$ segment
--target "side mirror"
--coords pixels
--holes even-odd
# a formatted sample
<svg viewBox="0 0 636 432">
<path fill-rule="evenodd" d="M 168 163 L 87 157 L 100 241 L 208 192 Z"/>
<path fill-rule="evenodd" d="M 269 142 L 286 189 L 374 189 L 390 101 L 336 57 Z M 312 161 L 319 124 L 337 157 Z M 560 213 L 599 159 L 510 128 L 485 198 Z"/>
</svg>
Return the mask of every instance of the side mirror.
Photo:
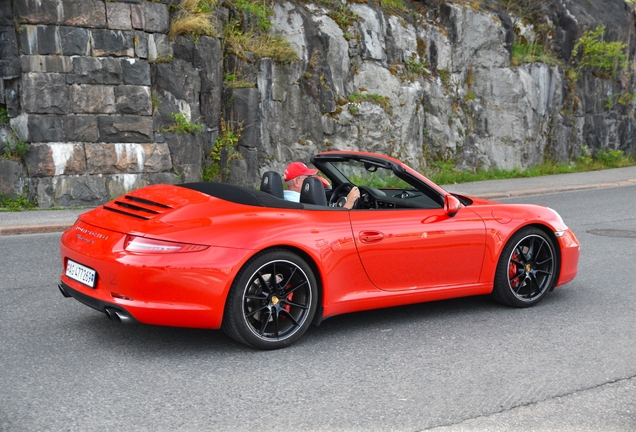
<svg viewBox="0 0 636 432">
<path fill-rule="evenodd" d="M 462 206 L 462 205 L 458 198 L 449 194 L 445 196 L 444 203 L 444 209 L 447 215 L 451 217 L 455 215 L 459 210 Z"/>
</svg>

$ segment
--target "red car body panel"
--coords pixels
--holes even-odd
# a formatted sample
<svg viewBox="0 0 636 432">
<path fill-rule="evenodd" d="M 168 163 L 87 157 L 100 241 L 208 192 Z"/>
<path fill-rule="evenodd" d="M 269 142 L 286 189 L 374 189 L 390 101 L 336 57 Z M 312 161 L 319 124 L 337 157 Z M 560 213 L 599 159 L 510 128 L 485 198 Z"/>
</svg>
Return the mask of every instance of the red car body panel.
<svg viewBox="0 0 636 432">
<path fill-rule="evenodd" d="M 353 210 L 306 208 L 274 208 L 241 204 L 214 197 L 198 191 L 174 185 L 154 185 L 126 194 L 127 217 L 112 209 L 113 202 L 81 215 L 75 225 L 62 235 L 61 254 L 64 270 L 69 259 L 97 271 L 96 286 L 92 288 L 61 274 L 62 283 L 89 299 L 125 308 L 137 321 L 148 324 L 217 329 L 221 326 L 227 297 L 233 281 L 247 261 L 261 251 L 272 248 L 290 249 L 303 256 L 314 270 L 319 283 L 319 319 L 343 313 L 429 301 L 491 293 L 500 252 L 512 235 L 524 226 L 539 226 L 555 240 L 561 265 L 557 286 L 571 281 L 576 276 L 580 243 L 554 211 L 541 206 L 500 204 L 477 199 L 451 216 L 442 209 L 407 209 Z M 130 235 L 207 246 L 206 250 L 186 253 L 154 254 L 125 251 L 125 243 Z M 425 182 L 441 194 L 447 193 L 402 163 L 409 173 Z M 164 207 L 155 205 L 149 214 L 147 202 L 161 203 Z"/>
</svg>

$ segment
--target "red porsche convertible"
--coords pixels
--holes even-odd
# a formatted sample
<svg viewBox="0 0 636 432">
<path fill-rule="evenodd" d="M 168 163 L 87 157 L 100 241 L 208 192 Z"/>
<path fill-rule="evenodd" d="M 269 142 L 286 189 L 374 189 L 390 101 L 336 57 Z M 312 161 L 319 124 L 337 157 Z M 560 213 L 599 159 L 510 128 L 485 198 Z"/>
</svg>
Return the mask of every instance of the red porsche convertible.
<svg viewBox="0 0 636 432">
<path fill-rule="evenodd" d="M 228 184 L 202 183 L 146 186 L 81 215 L 75 225 L 64 233 L 61 240 L 62 271 L 60 289 L 66 297 L 72 297 L 115 320 L 169 326 L 222 329 L 236 341 L 262 349 L 282 348 L 299 339 L 311 324 L 344 313 L 474 295 L 491 294 L 499 302 L 516 307 L 533 306 L 557 286 L 573 280 L 578 270 L 579 242 L 554 209 L 533 205 L 505 204 L 450 194 L 398 160 L 377 154 L 338 151 L 316 154 L 310 161 L 331 184 L 326 188 L 318 177 L 308 177 L 303 184 L 300 203 L 284 200 L 281 176 L 273 171 L 264 174 L 260 190 Z M 360 198 L 351 210 L 342 207 L 342 201 L 354 184 L 360 189 Z"/>
</svg>

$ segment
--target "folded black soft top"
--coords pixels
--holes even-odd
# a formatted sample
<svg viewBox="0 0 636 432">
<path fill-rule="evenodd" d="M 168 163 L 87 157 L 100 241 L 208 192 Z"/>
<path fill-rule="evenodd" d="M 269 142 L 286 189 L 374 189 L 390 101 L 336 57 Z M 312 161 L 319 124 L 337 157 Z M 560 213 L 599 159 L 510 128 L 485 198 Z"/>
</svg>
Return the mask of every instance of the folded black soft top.
<svg viewBox="0 0 636 432">
<path fill-rule="evenodd" d="M 298 203 L 277 198 L 269 194 L 252 188 L 230 184 L 209 182 L 195 182 L 176 185 L 187 188 L 224 200 L 239 204 L 254 206 L 275 208 L 298 209 L 304 209 L 305 205 Z"/>
</svg>

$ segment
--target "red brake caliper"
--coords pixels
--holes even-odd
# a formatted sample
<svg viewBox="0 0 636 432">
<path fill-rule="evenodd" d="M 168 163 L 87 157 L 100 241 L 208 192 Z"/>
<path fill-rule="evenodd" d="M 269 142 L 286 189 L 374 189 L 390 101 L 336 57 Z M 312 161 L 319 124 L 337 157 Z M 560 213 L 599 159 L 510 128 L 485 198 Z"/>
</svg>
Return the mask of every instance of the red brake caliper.
<svg viewBox="0 0 636 432">
<path fill-rule="evenodd" d="M 511 260 L 509 264 L 509 279 L 511 279 L 517 275 L 517 265 L 512 261 L 517 261 L 518 257 L 517 257 L 516 253 L 513 253 Z M 516 279 L 510 281 L 510 285 L 515 288 L 517 287 L 519 283 L 519 278 L 514 278 Z"/>
<path fill-rule="evenodd" d="M 286 298 L 288 301 L 292 301 L 293 293 L 292 291 Z M 291 307 L 289 304 L 285 304 L 287 305 L 283 306 L 289 313 L 291 308 Z M 291 284 L 289 284 L 284 288 L 288 289 L 291 288 Z"/>
</svg>

